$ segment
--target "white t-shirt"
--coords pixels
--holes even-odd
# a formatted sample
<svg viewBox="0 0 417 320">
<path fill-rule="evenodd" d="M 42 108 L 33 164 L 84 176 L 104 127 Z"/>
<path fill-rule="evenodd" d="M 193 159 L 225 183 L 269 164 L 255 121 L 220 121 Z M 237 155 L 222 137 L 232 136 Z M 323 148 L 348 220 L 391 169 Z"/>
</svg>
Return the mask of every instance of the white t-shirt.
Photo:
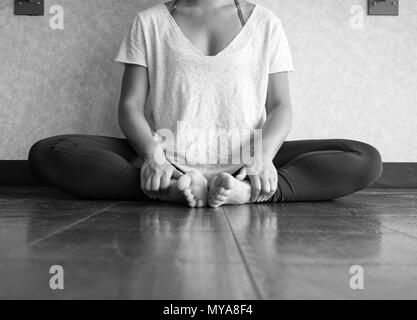
<svg viewBox="0 0 417 320">
<path fill-rule="evenodd" d="M 244 145 L 253 151 L 254 129 L 261 129 L 266 119 L 266 102 L 268 82 L 268 75 L 272 73 L 292 71 L 293 65 L 289 46 L 282 24 L 272 11 L 257 4 L 243 28 L 227 47 L 214 56 L 205 56 L 185 36 L 164 4 L 159 4 L 137 14 L 130 31 L 124 39 L 116 61 L 147 67 L 150 87 L 148 103 L 146 109 L 146 118 L 151 128 L 157 137 L 164 137 L 167 159 L 172 163 L 185 172 L 192 169 L 198 169 L 208 178 L 222 172 L 232 173 L 237 171 L 245 161 L 243 153 Z"/>
</svg>

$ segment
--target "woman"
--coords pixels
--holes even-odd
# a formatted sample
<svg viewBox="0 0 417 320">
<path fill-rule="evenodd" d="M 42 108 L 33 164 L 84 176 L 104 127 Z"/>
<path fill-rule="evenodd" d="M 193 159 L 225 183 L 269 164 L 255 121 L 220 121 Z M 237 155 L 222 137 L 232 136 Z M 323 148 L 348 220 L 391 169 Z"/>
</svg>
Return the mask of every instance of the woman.
<svg viewBox="0 0 417 320">
<path fill-rule="evenodd" d="M 285 142 L 292 123 L 292 111 L 287 73 L 293 69 L 291 56 L 286 36 L 280 21 L 269 9 L 240 0 L 177 0 L 155 6 L 139 13 L 123 42 L 117 60 L 125 65 L 119 111 L 119 124 L 127 140 L 107 137 L 73 135 L 54 137 L 39 142 L 32 147 L 29 158 L 32 169 L 39 178 L 52 186 L 77 196 L 96 199 L 119 199 L 142 200 L 150 198 L 183 203 L 191 207 L 217 207 L 229 204 L 287 201 L 323 201 L 345 196 L 369 186 L 382 174 L 381 157 L 376 149 L 365 143 L 347 140 L 316 140 Z M 250 131 L 252 138 L 241 138 L 241 145 L 228 148 L 222 162 L 218 159 L 219 141 L 226 141 L 226 147 L 230 146 L 233 137 L 228 130 Z M 250 158 L 231 162 L 248 144 L 252 153 Z M 180 131 L 198 128 L 197 135 L 186 134 L 180 135 Z M 253 138 L 255 130 L 262 131 L 262 143 Z M 191 161 L 193 152 L 199 156 L 209 161 Z M 183 148 L 177 146 L 181 139 Z M 210 149 L 216 155 L 211 158 Z"/>
</svg>

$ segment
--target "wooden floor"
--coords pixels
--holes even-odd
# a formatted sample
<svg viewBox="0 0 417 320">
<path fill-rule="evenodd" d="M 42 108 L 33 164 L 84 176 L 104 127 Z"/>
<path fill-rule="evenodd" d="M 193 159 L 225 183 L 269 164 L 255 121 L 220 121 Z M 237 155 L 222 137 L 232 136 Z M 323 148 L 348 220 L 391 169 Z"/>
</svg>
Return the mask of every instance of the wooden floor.
<svg viewBox="0 0 417 320">
<path fill-rule="evenodd" d="M 217 209 L 190 209 L 164 204 L 131 202 L 89 201 L 78 200 L 47 188 L 2 188 L 0 194 L 0 298 L 70 299 L 75 298 L 171 299 L 320 299 L 417 298 L 417 190 L 369 190 L 334 202 L 239 206 Z M 64 267 L 65 287 L 63 291 L 52 291 L 49 287 L 49 268 L 53 265 L 60 265 Z M 352 290 L 349 286 L 351 265 L 362 265 L 365 273 L 365 291 Z"/>
</svg>

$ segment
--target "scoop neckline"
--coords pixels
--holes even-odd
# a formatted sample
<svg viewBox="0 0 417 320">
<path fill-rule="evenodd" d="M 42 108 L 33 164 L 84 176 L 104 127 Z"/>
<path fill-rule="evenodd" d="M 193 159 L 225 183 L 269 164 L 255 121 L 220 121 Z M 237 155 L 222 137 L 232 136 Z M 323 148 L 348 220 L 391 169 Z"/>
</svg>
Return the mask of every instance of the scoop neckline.
<svg viewBox="0 0 417 320">
<path fill-rule="evenodd" d="M 254 20 L 258 10 L 258 5 L 256 4 L 251 13 L 251 14 L 245 24 L 230 42 L 221 50 L 217 54 L 213 55 L 206 55 L 201 52 L 188 38 L 183 32 L 171 14 L 168 8 L 164 3 L 160 4 L 162 10 L 167 17 L 176 32 L 189 48 L 193 51 L 199 56 L 203 58 L 210 59 L 216 58 L 223 55 L 233 48 L 239 40 L 244 36 L 248 34 L 249 28 Z"/>
</svg>

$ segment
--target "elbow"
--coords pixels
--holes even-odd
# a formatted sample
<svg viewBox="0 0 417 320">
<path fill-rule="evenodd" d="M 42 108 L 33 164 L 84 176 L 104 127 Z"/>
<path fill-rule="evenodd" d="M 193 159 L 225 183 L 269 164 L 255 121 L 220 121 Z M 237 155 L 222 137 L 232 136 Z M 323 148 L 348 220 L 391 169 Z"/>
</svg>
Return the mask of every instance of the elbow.
<svg viewBox="0 0 417 320">
<path fill-rule="evenodd" d="M 140 107 L 137 103 L 133 103 L 128 101 L 125 102 L 123 101 L 119 104 L 118 113 L 118 121 L 119 127 L 124 134 L 126 130 L 130 130 L 136 126 L 140 123 L 142 119 L 145 119 L 145 115 L 144 108 Z"/>
<path fill-rule="evenodd" d="M 118 109 L 118 114 L 123 116 L 124 115 L 129 115 L 133 113 L 137 113 L 140 112 L 141 108 L 137 106 L 140 106 L 140 104 L 136 102 L 132 99 L 124 99 L 120 101 Z"/>
</svg>

